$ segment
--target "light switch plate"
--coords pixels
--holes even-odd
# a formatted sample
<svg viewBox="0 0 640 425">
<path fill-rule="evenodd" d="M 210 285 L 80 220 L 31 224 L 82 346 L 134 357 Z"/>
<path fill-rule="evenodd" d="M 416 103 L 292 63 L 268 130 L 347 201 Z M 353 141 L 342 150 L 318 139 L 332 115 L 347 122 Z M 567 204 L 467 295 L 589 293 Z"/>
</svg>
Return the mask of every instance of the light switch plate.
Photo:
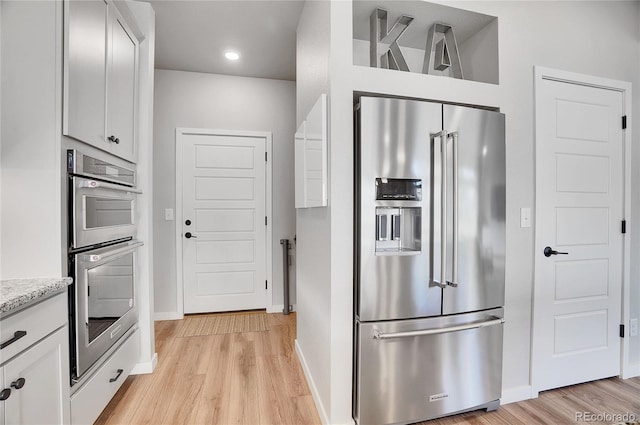
<svg viewBox="0 0 640 425">
<path fill-rule="evenodd" d="M 527 207 L 522 207 L 520 213 L 520 224 L 521 228 L 527 228 L 531 227 L 531 208 Z"/>
<path fill-rule="evenodd" d="M 173 221 L 174 219 L 174 210 L 171 208 L 166 208 L 165 211 L 165 220 L 168 221 Z"/>
<path fill-rule="evenodd" d="M 636 318 L 632 319 L 631 318 L 630 323 L 629 336 L 632 337 L 638 336 L 638 319 Z"/>
</svg>

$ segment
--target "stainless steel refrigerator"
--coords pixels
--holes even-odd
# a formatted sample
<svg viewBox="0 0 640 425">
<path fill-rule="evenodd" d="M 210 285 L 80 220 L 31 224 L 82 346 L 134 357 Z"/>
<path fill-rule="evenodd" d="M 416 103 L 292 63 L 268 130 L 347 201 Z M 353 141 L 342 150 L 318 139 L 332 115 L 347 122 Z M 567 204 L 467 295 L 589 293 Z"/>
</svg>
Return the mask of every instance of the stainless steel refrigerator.
<svg viewBox="0 0 640 425">
<path fill-rule="evenodd" d="M 354 418 L 360 425 L 410 423 L 469 410 L 498 408 L 501 391 L 504 287 L 505 279 L 505 156 L 504 115 L 493 111 L 423 101 L 370 97 L 361 97 L 356 107 L 355 241 Z"/>
</svg>

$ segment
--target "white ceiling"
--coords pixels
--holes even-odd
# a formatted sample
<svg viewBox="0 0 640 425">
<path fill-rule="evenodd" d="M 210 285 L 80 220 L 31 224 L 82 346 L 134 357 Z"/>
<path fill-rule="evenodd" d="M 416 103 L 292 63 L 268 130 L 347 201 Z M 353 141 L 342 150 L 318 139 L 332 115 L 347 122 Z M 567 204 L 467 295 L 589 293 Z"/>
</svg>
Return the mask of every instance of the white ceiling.
<svg viewBox="0 0 640 425">
<path fill-rule="evenodd" d="M 155 62 L 156 68 L 231 75 L 289 80 L 295 80 L 296 27 L 303 7 L 303 0 L 148 0 L 156 12 L 156 57 Z M 241 59 L 232 63 L 223 57 L 226 50 L 234 50 L 240 53 Z"/>
</svg>

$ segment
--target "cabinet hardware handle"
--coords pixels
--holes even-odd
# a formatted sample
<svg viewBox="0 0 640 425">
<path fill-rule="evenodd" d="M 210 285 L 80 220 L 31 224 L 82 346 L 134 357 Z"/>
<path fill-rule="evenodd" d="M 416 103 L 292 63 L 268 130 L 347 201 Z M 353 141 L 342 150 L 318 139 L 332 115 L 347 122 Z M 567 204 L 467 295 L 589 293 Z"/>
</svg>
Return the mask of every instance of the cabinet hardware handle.
<svg viewBox="0 0 640 425">
<path fill-rule="evenodd" d="M 4 401 L 8 399 L 10 397 L 11 393 L 11 389 L 10 388 L 6 388 L 0 391 L 0 401 Z"/>
<path fill-rule="evenodd" d="M 110 379 L 109 382 L 112 383 L 118 380 L 118 379 L 124 371 L 123 369 L 117 369 L 117 375 L 115 377 Z"/>
<path fill-rule="evenodd" d="M 120 143 L 119 138 L 115 137 L 114 135 L 110 136 L 109 135 L 108 140 L 111 142 L 116 143 L 114 144 L 118 144 Z"/>
<path fill-rule="evenodd" d="M 0 349 L 3 349 L 27 335 L 27 331 L 17 331 L 13 334 L 15 335 L 10 339 L 0 344 Z"/>
<path fill-rule="evenodd" d="M 20 378 L 15 381 L 11 383 L 11 387 L 16 389 L 20 389 L 24 386 L 26 381 L 25 380 L 24 378 Z"/>
</svg>

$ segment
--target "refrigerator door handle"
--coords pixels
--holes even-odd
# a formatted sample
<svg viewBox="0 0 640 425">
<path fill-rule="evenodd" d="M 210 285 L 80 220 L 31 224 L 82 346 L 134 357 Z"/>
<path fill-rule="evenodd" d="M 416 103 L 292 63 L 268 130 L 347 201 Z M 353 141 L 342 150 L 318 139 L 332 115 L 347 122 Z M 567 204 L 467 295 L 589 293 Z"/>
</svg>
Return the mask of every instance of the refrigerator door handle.
<svg viewBox="0 0 640 425">
<path fill-rule="evenodd" d="M 447 223 L 446 219 L 447 193 L 446 175 L 447 169 L 447 134 L 446 130 L 429 134 L 433 143 L 436 138 L 440 138 L 441 165 L 441 185 L 440 214 L 440 279 L 437 281 L 433 276 L 431 285 L 446 289 L 446 266 L 447 262 L 446 253 L 446 235 Z"/>
<path fill-rule="evenodd" d="M 410 337 L 430 335 L 434 335 L 453 332 L 487 327 L 502 324 L 505 322 L 505 318 L 500 318 L 492 315 L 489 320 L 485 321 L 447 327 L 443 328 L 427 329 L 411 331 L 390 333 L 382 333 L 377 327 L 373 327 L 372 338 L 382 340 L 389 339 Z"/>
<path fill-rule="evenodd" d="M 452 160 L 453 166 L 453 172 L 452 183 L 453 187 L 452 202 L 453 206 L 452 223 L 453 228 L 452 241 L 452 276 L 451 281 L 446 281 L 447 285 L 454 287 L 458 287 L 458 280 L 457 276 L 458 272 L 457 268 L 458 258 L 458 132 L 452 132 L 447 135 L 447 138 L 452 138 L 452 146 L 453 156 Z"/>
</svg>

